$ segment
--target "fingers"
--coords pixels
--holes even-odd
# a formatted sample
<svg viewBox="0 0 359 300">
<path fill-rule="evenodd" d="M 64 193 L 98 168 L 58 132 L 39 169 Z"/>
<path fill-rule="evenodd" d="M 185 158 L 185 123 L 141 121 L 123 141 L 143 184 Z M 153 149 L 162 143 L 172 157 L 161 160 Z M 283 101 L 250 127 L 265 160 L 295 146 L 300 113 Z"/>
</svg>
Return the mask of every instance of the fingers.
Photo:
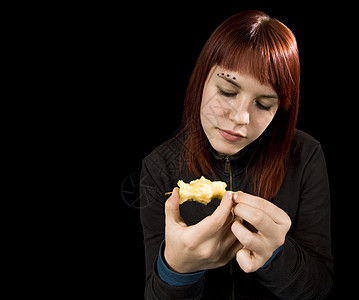
<svg viewBox="0 0 359 300">
<path fill-rule="evenodd" d="M 171 195 L 167 200 L 165 204 L 165 206 L 166 224 L 175 223 L 177 223 L 181 225 L 186 226 L 186 225 L 182 218 L 180 214 L 179 205 L 179 188 L 175 187 L 173 190 Z"/>
<path fill-rule="evenodd" d="M 276 223 L 272 219 L 266 212 L 262 210 L 246 204 L 241 202 L 235 206 L 234 210 L 234 214 L 239 217 L 248 222 L 249 224 L 254 226 L 258 230 L 267 236 L 271 238 L 272 230 L 273 226 L 276 226 Z M 247 226 L 245 226 L 249 229 L 252 227 Z M 252 232 L 256 232 L 252 228 Z"/>
<path fill-rule="evenodd" d="M 228 261 L 234 258 L 239 250 L 243 248 L 243 246 L 238 240 L 233 233 L 229 230 L 229 232 L 233 238 L 229 238 L 224 246 L 224 249 L 228 249 L 226 252 L 226 257 L 227 261 Z"/>
<path fill-rule="evenodd" d="M 269 201 L 264 199 L 260 197 L 254 196 L 240 191 L 233 194 L 233 201 L 238 204 L 242 203 L 248 205 L 266 212 L 266 214 L 272 218 L 275 223 L 282 223 L 284 219 L 285 220 L 288 221 L 288 215 L 280 208 Z"/>
<path fill-rule="evenodd" d="M 236 192 L 233 196 L 233 200 L 236 204 L 233 210 L 235 215 L 234 221 L 231 227 L 232 232 L 243 246 L 236 254 L 236 258 L 239 265 L 245 272 L 253 272 L 259 269 L 270 257 L 275 250 L 284 243 L 286 235 L 291 225 L 290 218 L 283 210 L 272 203 L 262 198 L 241 192 Z M 253 225 L 258 231 L 252 231 L 245 227 L 245 222 Z"/>
<path fill-rule="evenodd" d="M 257 254 L 250 250 L 245 248 L 243 248 L 238 251 L 236 255 L 236 259 L 239 265 L 244 272 L 248 273 L 257 271 L 263 264 L 262 260 L 261 259 L 257 257 Z"/>
<path fill-rule="evenodd" d="M 280 208 L 274 204 L 262 198 L 241 192 L 236 192 L 233 197 L 233 201 L 238 204 L 235 206 L 234 211 L 235 215 L 242 218 L 246 221 L 254 226 L 258 230 L 268 238 L 274 239 L 278 239 L 278 234 L 280 234 L 279 240 L 282 240 L 290 228 L 291 226 L 291 220 L 285 211 Z"/>
<path fill-rule="evenodd" d="M 245 227 L 240 221 L 236 221 L 232 223 L 231 229 L 232 231 L 235 236 L 245 248 L 249 249 L 258 253 L 262 253 L 265 249 L 264 244 L 263 246 L 263 241 L 260 236 L 256 233 L 252 232 Z"/>
<path fill-rule="evenodd" d="M 242 226 L 242 231 L 237 228 L 232 229 L 236 232 L 235 235 L 241 237 L 241 244 L 243 243 L 242 247 L 236 252 L 236 259 L 238 264 L 243 271 L 247 273 L 254 272 L 264 265 L 265 261 L 266 261 L 265 256 L 260 253 L 263 249 L 261 245 L 261 240 L 257 238 L 257 234 L 251 232 L 247 229 L 237 220 L 232 226 L 232 227 Z M 243 232 L 247 231 L 247 235 L 241 235 L 241 231 Z"/>
</svg>

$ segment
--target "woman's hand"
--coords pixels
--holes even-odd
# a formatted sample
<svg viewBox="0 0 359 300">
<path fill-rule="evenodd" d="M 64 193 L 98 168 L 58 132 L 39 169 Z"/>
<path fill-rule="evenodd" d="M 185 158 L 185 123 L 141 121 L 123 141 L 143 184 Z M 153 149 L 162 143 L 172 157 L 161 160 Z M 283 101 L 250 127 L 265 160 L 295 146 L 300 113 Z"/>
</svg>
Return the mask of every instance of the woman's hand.
<svg viewBox="0 0 359 300">
<path fill-rule="evenodd" d="M 283 245 L 287 233 L 291 225 L 291 221 L 288 215 L 281 209 L 272 203 L 262 198 L 241 192 L 233 193 L 233 199 L 236 204 L 234 209 L 235 219 L 231 227 L 233 233 L 244 247 L 236 253 L 236 260 L 244 272 L 254 272 L 263 266 L 272 255 L 277 248 Z M 257 229 L 257 232 L 253 232 L 247 229 L 243 224 L 243 220 L 247 221 Z"/>
<path fill-rule="evenodd" d="M 171 197 L 166 201 L 165 208 L 166 221 L 165 234 L 165 244 L 164 257 L 169 267 L 173 270 L 179 273 L 187 273 L 216 268 L 224 265 L 233 258 L 242 246 L 232 232 L 231 227 L 233 220 L 233 210 L 232 192 L 226 192 L 220 204 L 214 212 L 197 224 L 188 227 L 180 216 L 179 205 L 179 199 L 178 188 L 174 188 Z"/>
</svg>

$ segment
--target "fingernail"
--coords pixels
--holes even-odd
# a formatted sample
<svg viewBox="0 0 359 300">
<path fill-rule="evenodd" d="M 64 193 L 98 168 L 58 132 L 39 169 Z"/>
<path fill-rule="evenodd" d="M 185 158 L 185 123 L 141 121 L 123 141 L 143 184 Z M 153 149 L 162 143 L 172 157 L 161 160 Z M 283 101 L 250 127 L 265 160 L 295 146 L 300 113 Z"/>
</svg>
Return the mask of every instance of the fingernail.
<svg viewBox="0 0 359 300">
<path fill-rule="evenodd" d="M 238 193 L 234 193 L 233 198 L 233 200 L 237 200 L 238 196 Z"/>
<path fill-rule="evenodd" d="M 228 198 L 231 199 L 232 199 L 232 192 L 230 190 L 228 193 Z"/>
</svg>

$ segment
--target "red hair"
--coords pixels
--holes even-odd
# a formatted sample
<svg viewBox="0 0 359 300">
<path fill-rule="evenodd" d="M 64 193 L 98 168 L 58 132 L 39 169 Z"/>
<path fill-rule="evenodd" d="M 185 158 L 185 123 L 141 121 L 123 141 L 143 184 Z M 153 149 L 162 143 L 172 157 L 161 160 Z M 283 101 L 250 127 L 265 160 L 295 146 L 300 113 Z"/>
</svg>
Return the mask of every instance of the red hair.
<svg viewBox="0 0 359 300">
<path fill-rule="evenodd" d="M 210 156 L 210 145 L 201 125 L 200 116 L 200 110 L 203 87 L 210 71 L 216 64 L 228 70 L 249 74 L 264 84 L 272 86 L 279 96 L 280 103 L 276 114 L 271 123 L 262 135 L 257 140 L 257 146 L 252 156 L 251 163 L 254 168 L 251 176 L 255 194 L 270 200 L 276 195 L 282 183 L 286 170 L 287 158 L 292 142 L 297 119 L 299 99 L 300 69 L 299 58 L 296 40 L 294 35 L 284 24 L 260 11 L 245 11 L 228 18 L 214 31 L 204 46 L 200 54 L 190 78 L 185 98 L 181 133 L 185 138 L 182 150 L 181 169 L 184 165 L 187 170 L 197 176 L 213 173 Z"/>
</svg>

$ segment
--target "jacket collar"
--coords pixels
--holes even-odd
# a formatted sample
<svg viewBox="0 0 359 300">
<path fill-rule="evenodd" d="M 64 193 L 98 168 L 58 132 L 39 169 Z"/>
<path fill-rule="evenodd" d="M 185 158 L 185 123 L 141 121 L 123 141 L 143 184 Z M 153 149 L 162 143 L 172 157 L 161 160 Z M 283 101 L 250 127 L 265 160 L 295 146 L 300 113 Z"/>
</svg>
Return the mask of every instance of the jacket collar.
<svg viewBox="0 0 359 300">
<path fill-rule="evenodd" d="M 220 154 L 215 150 L 211 146 L 211 157 L 213 165 L 217 172 L 223 173 L 225 169 L 225 164 L 228 157 L 231 165 L 231 170 L 233 175 L 237 175 L 243 172 L 247 168 L 254 153 L 255 147 L 254 142 L 247 146 L 237 153 L 231 156 Z"/>
</svg>

